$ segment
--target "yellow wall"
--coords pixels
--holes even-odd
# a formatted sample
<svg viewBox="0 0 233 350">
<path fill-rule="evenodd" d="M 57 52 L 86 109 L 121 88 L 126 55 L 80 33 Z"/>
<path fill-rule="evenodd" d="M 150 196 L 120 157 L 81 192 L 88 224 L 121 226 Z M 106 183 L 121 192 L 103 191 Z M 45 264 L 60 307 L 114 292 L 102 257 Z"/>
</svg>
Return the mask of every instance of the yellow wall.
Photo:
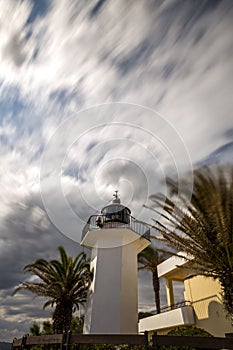
<svg viewBox="0 0 233 350">
<path fill-rule="evenodd" d="M 222 337 L 226 335 L 224 334 L 233 332 L 233 327 L 231 324 L 231 320 L 227 319 L 222 305 L 221 292 L 221 288 L 219 283 L 215 280 L 201 276 L 197 276 L 192 278 L 185 280 L 184 284 L 185 286 L 185 293 L 184 291 L 185 300 L 191 301 L 193 306 L 196 318 L 196 326 L 204 329 L 213 335 Z"/>
</svg>

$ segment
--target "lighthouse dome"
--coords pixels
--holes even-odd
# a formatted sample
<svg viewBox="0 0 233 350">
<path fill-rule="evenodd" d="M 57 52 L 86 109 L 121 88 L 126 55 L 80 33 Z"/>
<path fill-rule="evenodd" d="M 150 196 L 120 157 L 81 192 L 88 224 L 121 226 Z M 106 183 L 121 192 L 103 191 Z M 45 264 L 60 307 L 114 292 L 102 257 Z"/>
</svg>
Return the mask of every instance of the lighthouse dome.
<svg viewBox="0 0 233 350">
<path fill-rule="evenodd" d="M 111 204 L 102 208 L 101 213 L 103 215 L 105 224 L 106 223 L 113 222 L 119 222 L 127 224 L 131 223 L 130 222 L 130 217 L 131 213 L 130 209 L 120 203 L 120 199 L 117 194 L 118 191 L 115 191 L 114 197 Z"/>
</svg>

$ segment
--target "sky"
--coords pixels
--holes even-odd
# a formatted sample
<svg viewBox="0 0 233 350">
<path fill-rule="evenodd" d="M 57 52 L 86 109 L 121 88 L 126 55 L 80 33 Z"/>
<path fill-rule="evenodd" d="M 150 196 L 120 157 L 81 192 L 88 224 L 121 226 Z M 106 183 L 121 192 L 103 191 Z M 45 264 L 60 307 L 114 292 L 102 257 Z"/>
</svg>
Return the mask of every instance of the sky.
<svg viewBox="0 0 233 350">
<path fill-rule="evenodd" d="M 0 176 L 1 191 L 0 198 L 0 341 L 9 341 L 27 332 L 34 320 L 41 322 L 50 316 L 50 310 L 42 310 L 43 301 L 27 293 L 11 294 L 15 287 L 28 278 L 23 272 L 23 267 L 38 258 L 52 259 L 57 256 L 57 247 L 62 244 L 70 255 L 76 255 L 80 250 L 81 231 L 88 217 L 97 212 L 111 201 L 114 190 L 118 190 L 123 203 L 129 207 L 136 218 L 148 222 L 154 214 L 142 206 L 150 203 L 149 196 L 154 193 L 167 191 L 164 181 L 166 176 L 174 176 L 179 180 L 188 175 L 191 182 L 193 169 L 203 164 L 232 163 L 233 139 L 233 127 L 232 104 L 233 78 L 233 4 L 231 0 L 116 0 L 83 1 L 73 0 L 0 0 L 0 155 L 1 159 Z M 149 274 L 139 274 L 139 310 L 148 310 L 154 308 L 151 282 Z M 166 302 L 162 291 L 162 305 Z"/>
</svg>

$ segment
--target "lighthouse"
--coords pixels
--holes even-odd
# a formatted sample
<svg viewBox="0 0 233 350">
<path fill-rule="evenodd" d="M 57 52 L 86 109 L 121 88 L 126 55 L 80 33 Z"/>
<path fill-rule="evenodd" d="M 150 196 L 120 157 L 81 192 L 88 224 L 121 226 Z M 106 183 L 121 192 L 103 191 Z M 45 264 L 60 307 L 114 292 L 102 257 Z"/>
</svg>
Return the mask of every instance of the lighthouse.
<svg viewBox="0 0 233 350">
<path fill-rule="evenodd" d="M 89 219 L 83 230 L 81 245 L 91 250 L 91 280 L 89 288 L 86 306 L 84 329 L 84 334 L 134 334 L 138 333 L 138 289 L 137 266 L 137 255 L 150 244 L 149 237 L 149 230 L 144 224 L 132 217 L 130 209 L 121 204 L 117 190 L 113 197 L 112 203 L 104 207 L 98 215 L 92 215 Z"/>
</svg>

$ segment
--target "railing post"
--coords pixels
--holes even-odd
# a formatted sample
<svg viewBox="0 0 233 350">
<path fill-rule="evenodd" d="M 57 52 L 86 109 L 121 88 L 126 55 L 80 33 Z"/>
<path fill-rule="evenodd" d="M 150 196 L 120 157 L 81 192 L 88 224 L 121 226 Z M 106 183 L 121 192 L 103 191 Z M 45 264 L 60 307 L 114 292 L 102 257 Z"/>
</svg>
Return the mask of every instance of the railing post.
<svg viewBox="0 0 233 350">
<path fill-rule="evenodd" d="M 65 346 L 67 337 L 67 333 L 65 332 L 63 332 L 62 337 L 61 344 L 60 345 L 60 349 L 63 350 L 65 349 Z"/>
<path fill-rule="evenodd" d="M 153 350 L 159 350 L 159 346 L 157 336 L 157 332 L 154 332 L 153 336 L 152 337 L 152 344 Z"/>
<path fill-rule="evenodd" d="M 20 347 L 20 350 L 24 350 L 26 343 L 27 338 L 27 334 L 23 335 Z"/>
<path fill-rule="evenodd" d="M 11 350 L 15 349 L 14 348 L 14 340 L 18 339 L 15 337 L 12 342 L 11 346 Z"/>
<path fill-rule="evenodd" d="M 66 334 L 66 339 L 65 350 L 69 350 L 70 343 L 70 339 L 72 334 L 72 332 L 70 329 Z"/>
<path fill-rule="evenodd" d="M 148 331 L 145 331 L 144 334 L 145 348 L 145 350 L 149 350 L 149 346 L 148 335 Z"/>
</svg>

